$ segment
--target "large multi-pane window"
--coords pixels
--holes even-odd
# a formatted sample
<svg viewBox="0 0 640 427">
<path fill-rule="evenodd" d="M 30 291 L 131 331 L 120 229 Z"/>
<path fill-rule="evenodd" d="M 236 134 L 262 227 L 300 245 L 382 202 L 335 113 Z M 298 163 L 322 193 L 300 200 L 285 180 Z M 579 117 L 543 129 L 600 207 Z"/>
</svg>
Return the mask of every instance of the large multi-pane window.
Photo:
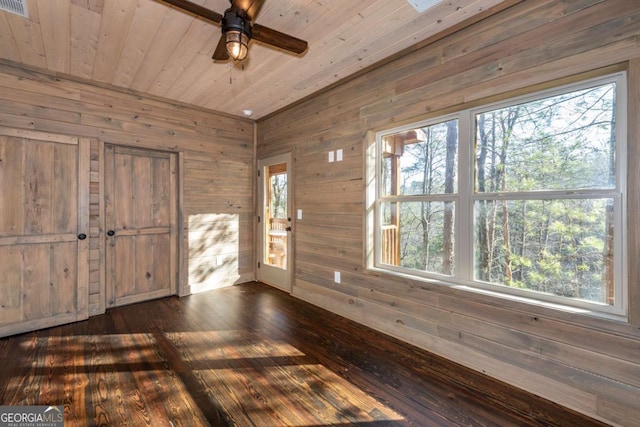
<svg viewBox="0 0 640 427">
<path fill-rule="evenodd" d="M 370 202 L 372 208 L 372 267 L 423 277 L 437 278 L 446 283 L 471 286 L 621 316 L 625 314 L 624 233 L 626 102 L 625 73 L 608 76 L 456 113 L 413 125 L 378 133 L 375 154 L 371 158 L 375 165 Z"/>
</svg>

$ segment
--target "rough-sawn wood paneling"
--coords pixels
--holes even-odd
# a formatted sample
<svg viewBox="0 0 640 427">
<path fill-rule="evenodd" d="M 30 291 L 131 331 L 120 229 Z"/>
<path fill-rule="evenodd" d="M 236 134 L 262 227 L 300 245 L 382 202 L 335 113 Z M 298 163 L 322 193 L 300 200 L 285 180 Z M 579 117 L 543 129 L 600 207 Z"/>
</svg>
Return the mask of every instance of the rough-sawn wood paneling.
<svg viewBox="0 0 640 427">
<path fill-rule="evenodd" d="M 251 121 L 110 90 L 49 75 L 18 69 L 10 65 L 0 64 L 0 125 L 12 128 L 34 130 L 91 138 L 90 159 L 90 282 L 89 309 L 94 314 L 104 311 L 104 248 L 105 242 L 103 188 L 104 165 L 103 156 L 105 144 L 179 152 L 183 159 L 180 173 L 182 200 L 182 230 L 183 278 L 179 292 L 183 294 L 253 279 L 253 235 L 249 226 L 253 210 L 252 172 L 254 145 L 254 126 Z M 203 240 L 207 245 L 207 253 L 200 250 Z"/>
<path fill-rule="evenodd" d="M 640 106 L 640 4 L 633 0 L 530 0 L 520 4 L 359 77 L 258 123 L 258 157 L 292 151 L 294 155 L 295 208 L 304 211 L 303 219 L 296 221 L 295 265 L 293 295 L 333 311 L 609 423 L 627 426 L 640 426 L 640 290 L 638 286 L 640 258 L 638 212 L 640 208 L 638 138 L 640 134 L 637 117 Z M 459 108 L 524 92 L 529 87 L 575 81 L 574 75 L 593 76 L 601 72 L 628 69 L 629 95 L 628 260 L 630 304 L 629 323 L 595 318 L 501 299 L 436 284 L 365 271 L 364 230 L 365 200 L 365 154 L 375 131 L 439 115 Z M 327 151 L 344 149 L 344 162 L 327 163 Z M 342 274 L 340 285 L 333 282 L 333 274 L 338 269 Z"/>
</svg>

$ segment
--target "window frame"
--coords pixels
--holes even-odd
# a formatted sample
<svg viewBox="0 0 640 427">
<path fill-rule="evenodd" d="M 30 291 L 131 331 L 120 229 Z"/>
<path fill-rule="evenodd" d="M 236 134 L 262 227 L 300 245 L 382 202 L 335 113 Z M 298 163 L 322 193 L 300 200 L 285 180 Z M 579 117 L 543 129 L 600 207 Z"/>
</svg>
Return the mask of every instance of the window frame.
<svg viewBox="0 0 640 427">
<path fill-rule="evenodd" d="M 376 143 L 369 146 L 367 154 L 367 201 L 368 211 L 366 215 L 366 266 L 369 270 L 388 273 L 405 278 L 421 280 L 495 296 L 563 310 L 619 320 L 627 320 L 628 306 L 627 223 L 627 80 L 627 71 L 621 71 L 587 79 L 542 90 L 536 90 L 522 95 L 507 97 L 499 101 L 460 109 L 455 112 L 371 133 Z M 614 301 L 613 305 L 554 295 L 481 281 L 474 278 L 475 270 L 474 205 L 479 200 L 505 200 L 598 199 L 607 197 L 614 199 Z M 616 83 L 616 124 L 615 187 L 608 189 L 590 188 L 575 190 L 489 192 L 479 193 L 474 190 L 475 170 L 476 116 L 484 112 L 534 101 L 610 83 Z M 382 163 L 382 140 L 387 136 L 449 121 L 457 119 L 458 127 L 457 166 L 457 184 L 455 193 L 431 195 L 384 195 L 381 187 Z M 454 201 L 454 274 L 450 276 L 382 263 L 381 236 L 381 204 L 386 202 L 429 201 L 444 201 L 445 199 Z"/>
</svg>

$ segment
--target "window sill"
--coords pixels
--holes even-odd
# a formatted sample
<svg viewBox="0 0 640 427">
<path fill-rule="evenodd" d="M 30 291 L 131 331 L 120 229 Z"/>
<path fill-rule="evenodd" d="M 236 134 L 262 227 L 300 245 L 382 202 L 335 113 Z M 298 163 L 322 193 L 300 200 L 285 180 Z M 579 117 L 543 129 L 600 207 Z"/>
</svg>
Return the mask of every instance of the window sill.
<svg viewBox="0 0 640 427">
<path fill-rule="evenodd" d="M 610 313 L 553 302 L 546 301 L 519 295 L 504 293 L 447 280 L 423 277 L 376 267 L 370 267 L 364 270 L 366 274 L 371 274 L 380 277 L 394 277 L 424 285 L 425 284 L 434 285 L 433 291 L 437 292 L 439 288 L 445 288 L 453 291 L 457 296 L 467 299 L 471 299 L 491 305 L 523 311 L 535 316 L 540 315 L 555 319 L 583 325 L 587 323 L 591 326 L 603 327 L 610 330 L 602 322 L 614 322 L 618 325 L 629 325 L 627 316 Z"/>
</svg>

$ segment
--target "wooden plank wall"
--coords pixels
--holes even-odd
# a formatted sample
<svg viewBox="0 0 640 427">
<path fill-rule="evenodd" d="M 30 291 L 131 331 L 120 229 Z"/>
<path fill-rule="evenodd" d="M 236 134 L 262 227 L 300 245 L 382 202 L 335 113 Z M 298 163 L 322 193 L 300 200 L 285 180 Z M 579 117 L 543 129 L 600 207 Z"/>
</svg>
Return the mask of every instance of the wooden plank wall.
<svg viewBox="0 0 640 427">
<path fill-rule="evenodd" d="M 290 151 L 294 153 L 294 208 L 303 210 L 303 219 L 295 222 L 295 266 L 293 295 L 579 411 L 616 425 L 640 425 L 640 305 L 638 283 L 640 261 L 639 189 L 638 113 L 639 109 L 640 3 L 635 0 L 527 0 L 472 26 L 419 49 L 341 85 L 258 122 L 258 158 Z M 603 68 L 630 69 L 630 110 L 635 115 L 629 119 L 629 224 L 629 247 L 630 323 L 604 320 L 502 300 L 459 289 L 365 271 L 364 237 L 365 191 L 365 152 L 375 131 L 426 118 L 507 93 L 516 93 L 525 88 Z M 327 151 L 344 149 L 344 162 L 327 163 Z M 342 284 L 333 283 L 334 270 L 342 271 Z"/>
<path fill-rule="evenodd" d="M 90 314 L 104 312 L 104 269 L 101 261 L 104 256 L 104 190 L 102 181 L 104 144 L 110 144 L 178 152 L 183 157 L 181 175 L 183 182 L 182 204 L 183 220 L 183 269 L 181 294 L 243 282 L 254 279 L 252 218 L 253 214 L 253 195 L 254 125 L 252 121 L 180 105 L 174 105 L 158 100 L 90 85 L 56 76 L 18 68 L 11 63 L 1 62 L 0 67 L 0 126 L 43 131 L 91 138 L 90 159 Z"/>
</svg>

